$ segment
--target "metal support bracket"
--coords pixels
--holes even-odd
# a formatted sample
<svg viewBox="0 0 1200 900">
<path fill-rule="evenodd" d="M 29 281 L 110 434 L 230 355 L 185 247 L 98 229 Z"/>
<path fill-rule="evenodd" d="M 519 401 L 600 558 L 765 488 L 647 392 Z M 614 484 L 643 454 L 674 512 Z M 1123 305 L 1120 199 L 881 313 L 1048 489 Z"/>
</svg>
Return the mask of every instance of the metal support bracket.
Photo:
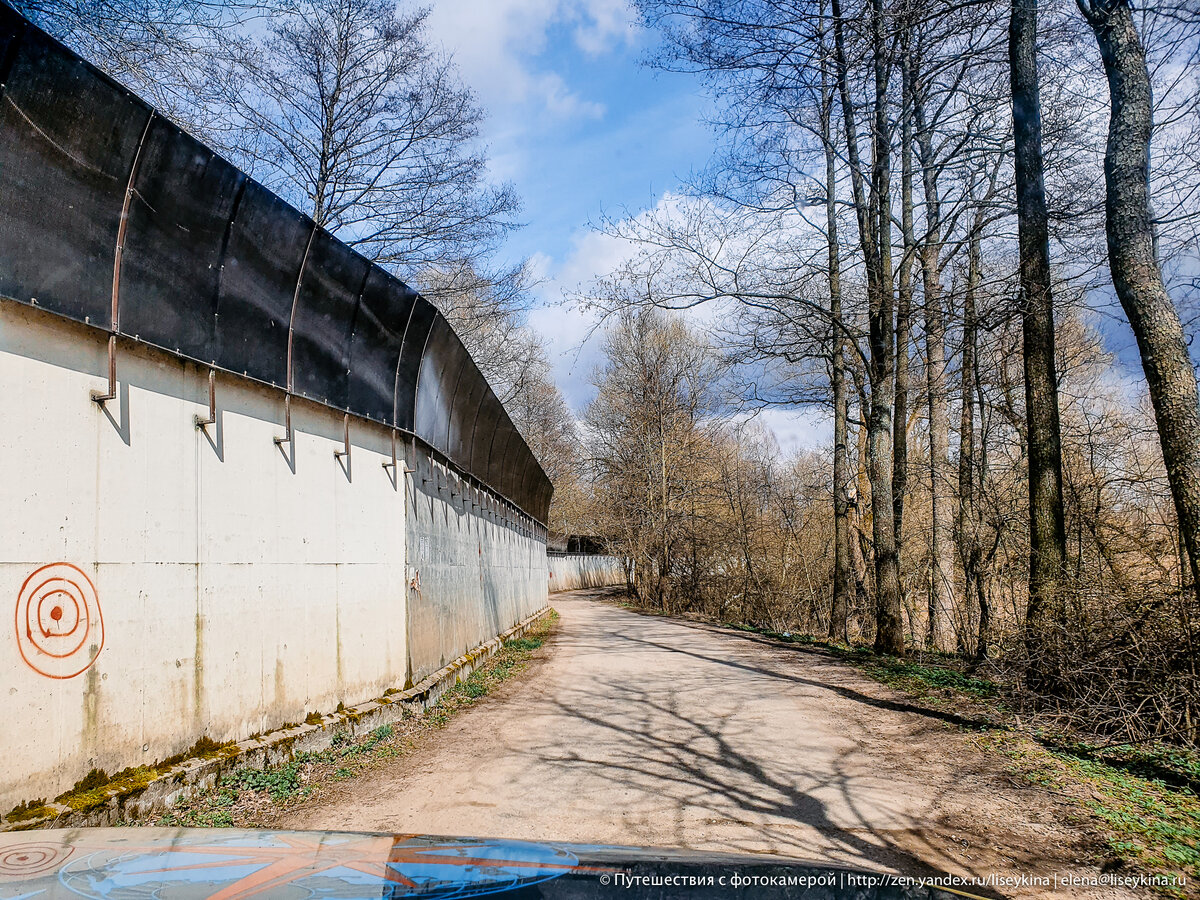
<svg viewBox="0 0 1200 900">
<path fill-rule="evenodd" d="M 397 431 L 393 429 L 391 437 L 391 460 L 382 462 L 383 469 L 392 469 L 398 472 L 406 474 L 417 471 L 413 468 L 408 467 L 406 460 L 397 452 Z"/>
<path fill-rule="evenodd" d="M 349 412 L 344 415 L 343 427 L 344 431 L 343 436 L 343 450 L 334 450 L 334 457 L 340 459 L 344 457 L 349 461 L 351 454 L 351 447 L 349 435 Z"/>
<path fill-rule="evenodd" d="M 117 337 L 116 333 L 111 333 L 108 342 L 108 384 L 107 391 L 103 392 L 93 390 L 90 394 L 92 401 L 102 406 L 106 403 L 116 398 L 117 394 L 116 371 L 116 345 Z"/>
<path fill-rule="evenodd" d="M 146 121 L 135 152 L 129 175 L 120 215 L 114 258 L 111 297 L 111 324 L 108 346 L 108 387 L 106 392 L 91 391 L 91 399 L 101 406 L 117 397 L 116 377 L 116 341 L 120 328 L 120 282 L 124 248 L 131 204 L 135 193 L 134 187 L 147 137 L 156 115 L 152 110 Z"/>
<path fill-rule="evenodd" d="M 276 445 L 291 444 L 293 441 L 293 435 L 291 419 L 291 395 L 289 393 L 285 395 L 285 434 L 282 436 L 276 436 L 272 439 Z"/>
<path fill-rule="evenodd" d="M 215 370 L 210 369 L 208 381 L 208 415 L 206 419 L 198 415 L 194 415 L 194 424 L 197 429 L 203 430 L 208 426 L 216 423 L 215 380 Z"/>
<path fill-rule="evenodd" d="M 385 470 L 390 469 L 399 471 L 397 450 L 396 449 L 396 431 L 393 429 L 391 433 L 391 460 L 382 462 L 382 466 Z"/>
</svg>

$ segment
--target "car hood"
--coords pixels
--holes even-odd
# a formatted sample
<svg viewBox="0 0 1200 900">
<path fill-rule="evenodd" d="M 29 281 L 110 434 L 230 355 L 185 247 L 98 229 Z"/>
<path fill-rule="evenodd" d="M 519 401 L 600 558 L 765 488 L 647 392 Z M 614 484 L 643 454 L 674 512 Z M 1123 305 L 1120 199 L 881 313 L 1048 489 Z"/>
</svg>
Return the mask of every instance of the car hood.
<svg viewBox="0 0 1200 900">
<path fill-rule="evenodd" d="M 571 843 L 323 831 L 136 828 L 93 828 L 0 833 L 0 900 L 88 897 L 110 900 L 188 900 L 192 898 L 464 898 L 499 894 L 506 898 L 710 897 L 815 898 L 937 898 L 974 895 L 940 890 L 894 876 L 768 855 L 717 854 L 697 851 Z"/>
</svg>

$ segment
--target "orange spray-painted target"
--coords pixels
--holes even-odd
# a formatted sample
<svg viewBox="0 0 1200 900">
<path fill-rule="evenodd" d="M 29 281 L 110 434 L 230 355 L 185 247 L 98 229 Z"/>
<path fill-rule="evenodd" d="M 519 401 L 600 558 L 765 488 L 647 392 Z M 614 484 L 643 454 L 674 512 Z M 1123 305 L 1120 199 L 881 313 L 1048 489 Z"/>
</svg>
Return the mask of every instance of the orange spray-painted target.
<svg viewBox="0 0 1200 900">
<path fill-rule="evenodd" d="M 23 659 L 35 671 L 50 678 L 65 679 L 79 675 L 92 665 L 104 645 L 104 626 L 96 589 L 86 574 L 76 566 L 61 562 L 43 566 L 32 573 L 21 587 L 16 608 L 15 623 L 18 648 Z"/>
<path fill-rule="evenodd" d="M 57 869 L 71 854 L 73 849 L 51 841 L 33 841 L 0 848 L 0 882 L 11 878 L 24 879 Z"/>
</svg>

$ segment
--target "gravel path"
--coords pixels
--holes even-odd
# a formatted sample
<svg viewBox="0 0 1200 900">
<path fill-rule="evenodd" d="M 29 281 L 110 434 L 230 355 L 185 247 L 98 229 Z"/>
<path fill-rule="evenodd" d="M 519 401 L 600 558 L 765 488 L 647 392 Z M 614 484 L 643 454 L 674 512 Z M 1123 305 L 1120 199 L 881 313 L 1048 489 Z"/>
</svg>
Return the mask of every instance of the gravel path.
<svg viewBox="0 0 1200 900">
<path fill-rule="evenodd" d="M 1010 781 L 999 761 L 956 726 L 908 707 L 903 697 L 832 658 L 707 625 L 639 615 L 579 592 L 551 597 L 562 620 L 529 674 L 507 683 L 485 702 L 457 716 L 428 742 L 394 764 L 355 779 L 286 815 L 280 827 L 370 830 L 771 852 L 913 874 L 1034 876 L 1095 875 L 1077 831 L 1063 826 L 1064 801 Z M 1106 888 L 1009 887 L 998 892 L 1012 897 L 1132 896 Z"/>
</svg>

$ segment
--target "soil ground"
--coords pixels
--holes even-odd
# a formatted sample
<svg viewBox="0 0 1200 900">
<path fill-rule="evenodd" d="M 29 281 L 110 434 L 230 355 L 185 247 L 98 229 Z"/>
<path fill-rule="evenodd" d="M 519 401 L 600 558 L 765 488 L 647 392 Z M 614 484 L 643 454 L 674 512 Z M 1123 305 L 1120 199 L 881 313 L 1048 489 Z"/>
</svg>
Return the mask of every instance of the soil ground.
<svg viewBox="0 0 1200 900">
<path fill-rule="evenodd" d="M 561 617 L 553 639 L 535 655 L 529 672 L 501 685 L 481 704 L 462 711 L 410 752 L 347 781 L 325 786 L 310 799 L 285 811 L 274 827 L 363 830 L 682 847 L 705 850 L 767 852 L 913 875 L 1097 878 L 1094 838 L 1077 825 L 1078 806 L 1054 793 L 1013 780 L 1002 757 L 990 751 L 966 728 L 908 704 L 903 696 L 828 655 L 772 643 L 716 626 L 636 614 L 603 600 L 603 592 L 577 592 L 551 597 Z M 1123 897 L 1139 895 L 1110 886 L 1008 886 L 984 894 L 1018 897 Z"/>
</svg>

